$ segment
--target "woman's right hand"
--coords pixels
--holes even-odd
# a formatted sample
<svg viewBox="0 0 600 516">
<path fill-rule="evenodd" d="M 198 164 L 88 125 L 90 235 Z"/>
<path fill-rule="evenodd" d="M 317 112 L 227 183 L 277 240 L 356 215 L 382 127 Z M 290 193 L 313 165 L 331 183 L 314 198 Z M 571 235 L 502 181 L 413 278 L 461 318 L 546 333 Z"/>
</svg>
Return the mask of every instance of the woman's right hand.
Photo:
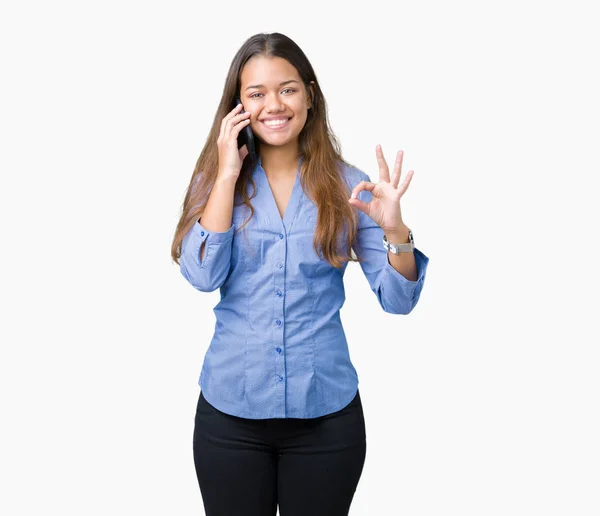
<svg viewBox="0 0 600 516">
<path fill-rule="evenodd" d="M 224 179 L 233 179 L 237 181 L 240 173 L 243 161 L 249 152 L 245 144 L 238 150 L 238 137 L 240 130 L 250 123 L 250 112 L 240 113 L 242 109 L 242 104 L 238 104 L 235 108 L 230 111 L 222 120 L 220 132 L 217 142 L 218 150 L 218 177 Z"/>
</svg>

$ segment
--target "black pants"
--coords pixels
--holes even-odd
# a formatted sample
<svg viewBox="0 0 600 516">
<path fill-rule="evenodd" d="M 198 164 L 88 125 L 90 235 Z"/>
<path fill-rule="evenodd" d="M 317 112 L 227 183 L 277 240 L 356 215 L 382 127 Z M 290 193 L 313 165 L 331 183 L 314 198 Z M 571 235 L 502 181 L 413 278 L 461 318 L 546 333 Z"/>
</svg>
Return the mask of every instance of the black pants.
<svg viewBox="0 0 600 516">
<path fill-rule="evenodd" d="M 347 516 L 364 464 L 366 453 L 365 423 L 359 392 L 352 402 L 340 411 L 313 419 L 279 418 L 256 420 L 228 415 L 211 406 L 200 392 L 195 419 L 193 440 L 194 462 L 206 516 L 275 516 L 278 504 L 280 516 Z"/>
</svg>

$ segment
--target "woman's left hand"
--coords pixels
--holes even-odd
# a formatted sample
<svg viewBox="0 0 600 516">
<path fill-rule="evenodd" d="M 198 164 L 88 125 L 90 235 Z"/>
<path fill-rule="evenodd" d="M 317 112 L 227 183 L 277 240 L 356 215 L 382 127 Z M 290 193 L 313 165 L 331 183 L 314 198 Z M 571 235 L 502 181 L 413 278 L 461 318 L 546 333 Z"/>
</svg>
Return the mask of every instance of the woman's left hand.
<svg viewBox="0 0 600 516">
<path fill-rule="evenodd" d="M 381 146 L 376 145 L 376 154 L 379 167 L 379 183 L 375 184 L 371 182 L 362 181 L 355 186 L 349 200 L 351 204 L 365 213 L 371 218 L 386 232 L 392 233 L 401 229 L 405 225 L 402 219 L 400 204 L 400 199 L 407 189 L 415 171 L 410 170 L 402 183 L 398 186 L 401 174 L 403 151 L 398 152 L 395 163 L 392 177 L 390 178 L 388 166 L 384 158 Z M 361 190 L 369 190 L 372 194 L 372 200 L 368 203 L 359 200 L 357 196 Z"/>
</svg>

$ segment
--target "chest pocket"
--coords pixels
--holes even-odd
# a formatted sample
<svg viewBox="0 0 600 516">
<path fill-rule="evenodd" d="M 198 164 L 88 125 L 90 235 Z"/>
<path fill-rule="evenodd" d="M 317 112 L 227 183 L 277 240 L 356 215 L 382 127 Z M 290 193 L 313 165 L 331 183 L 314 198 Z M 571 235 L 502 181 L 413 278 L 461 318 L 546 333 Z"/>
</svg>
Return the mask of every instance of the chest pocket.
<svg viewBox="0 0 600 516">
<path fill-rule="evenodd" d="M 240 267 L 249 272 L 258 270 L 264 262 L 263 249 L 263 235 L 258 226 L 256 213 L 245 226 L 241 230 L 240 228 L 248 218 L 248 215 L 234 215 L 232 222 L 234 226 L 234 233 L 232 245 L 232 267 Z"/>
</svg>

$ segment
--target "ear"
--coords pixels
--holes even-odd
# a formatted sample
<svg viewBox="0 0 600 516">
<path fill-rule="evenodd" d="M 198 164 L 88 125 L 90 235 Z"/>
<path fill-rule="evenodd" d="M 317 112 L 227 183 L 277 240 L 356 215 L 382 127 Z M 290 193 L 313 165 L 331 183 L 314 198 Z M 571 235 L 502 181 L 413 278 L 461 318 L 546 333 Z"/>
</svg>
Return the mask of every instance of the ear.
<svg viewBox="0 0 600 516">
<path fill-rule="evenodd" d="M 308 105 L 307 109 L 311 109 L 311 108 L 313 104 L 312 100 L 314 99 L 315 95 L 314 81 L 311 81 L 309 85 L 308 94 L 309 92 Z"/>
</svg>

